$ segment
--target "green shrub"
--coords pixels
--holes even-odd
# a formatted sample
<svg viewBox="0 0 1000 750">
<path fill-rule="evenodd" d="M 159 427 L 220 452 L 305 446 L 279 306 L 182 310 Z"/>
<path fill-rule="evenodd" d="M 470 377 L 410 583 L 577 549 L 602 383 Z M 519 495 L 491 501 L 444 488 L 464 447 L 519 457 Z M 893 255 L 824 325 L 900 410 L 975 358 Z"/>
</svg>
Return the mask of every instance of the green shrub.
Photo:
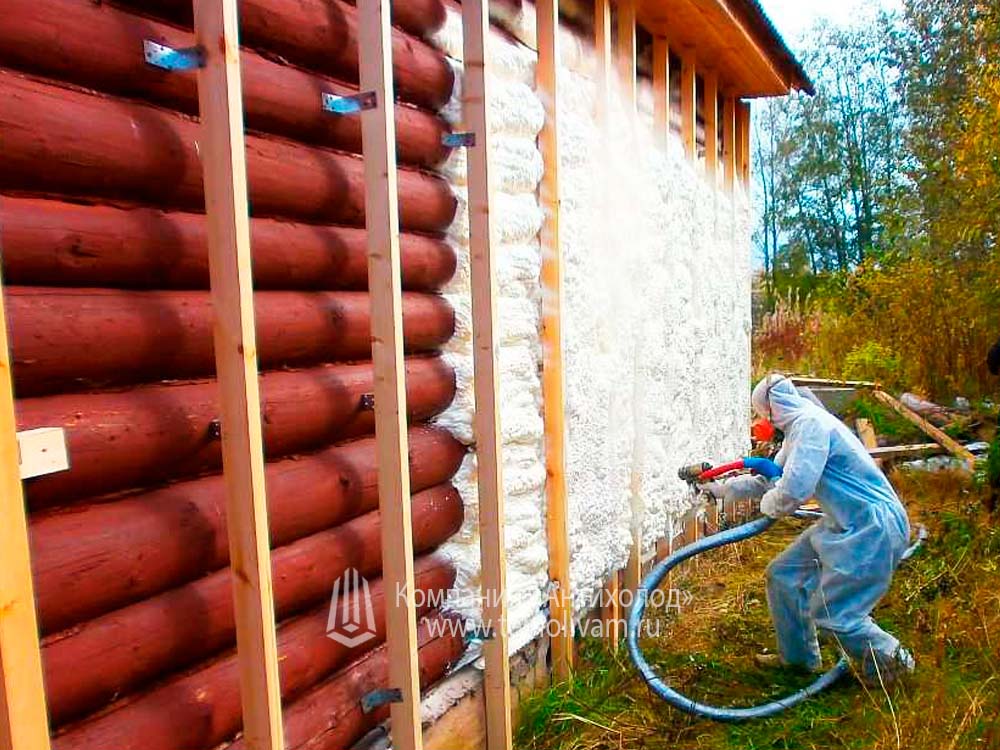
<svg viewBox="0 0 1000 750">
<path fill-rule="evenodd" d="M 849 379 L 874 381 L 887 384 L 895 384 L 899 377 L 900 371 L 900 358 L 892 349 L 874 341 L 866 341 L 849 351 L 845 357 L 844 374 Z"/>
</svg>

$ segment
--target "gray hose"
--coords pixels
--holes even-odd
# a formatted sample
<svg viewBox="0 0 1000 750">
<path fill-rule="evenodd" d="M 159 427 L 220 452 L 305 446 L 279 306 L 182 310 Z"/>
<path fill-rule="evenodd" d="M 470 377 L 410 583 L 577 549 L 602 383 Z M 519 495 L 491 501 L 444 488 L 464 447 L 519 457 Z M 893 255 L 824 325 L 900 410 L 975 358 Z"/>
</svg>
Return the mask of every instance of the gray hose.
<svg viewBox="0 0 1000 750">
<path fill-rule="evenodd" d="M 776 522 L 772 518 L 762 517 L 746 524 L 706 537 L 677 551 L 655 566 L 642 583 L 628 618 L 627 639 L 630 657 L 651 690 L 661 698 L 677 708 L 690 714 L 723 722 L 736 722 L 769 717 L 796 705 L 817 694 L 833 684 L 850 670 L 848 659 L 844 655 L 834 667 L 804 689 L 778 700 L 748 708 L 728 708 L 699 703 L 679 693 L 664 682 L 647 662 L 639 646 L 639 633 L 649 593 L 656 590 L 670 571 L 683 562 L 705 551 L 745 540 L 764 532 Z"/>
</svg>

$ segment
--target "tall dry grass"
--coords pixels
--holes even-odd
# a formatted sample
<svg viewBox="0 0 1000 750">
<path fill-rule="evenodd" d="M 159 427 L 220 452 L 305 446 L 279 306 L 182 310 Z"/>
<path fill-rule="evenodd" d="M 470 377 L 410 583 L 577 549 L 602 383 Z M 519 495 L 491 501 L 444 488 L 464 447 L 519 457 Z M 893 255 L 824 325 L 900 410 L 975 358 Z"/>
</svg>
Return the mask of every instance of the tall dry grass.
<svg viewBox="0 0 1000 750">
<path fill-rule="evenodd" d="M 758 370 L 783 369 L 826 376 L 878 380 L 888 387 L 920 391 L 932 397 L 949 398 L 953 396 L 982 397 L 997 394 L 1000 384 L 987 370 L 985 360 L 988 349 L 1000 335 L 1000 258 L 946 261 L 917 257 L 888 265 L 863 264 L 841 284 L 828 285 L 823 292 L 805 300 L 782 299 L 754 332 L 755 365 Z"/>
</svg>

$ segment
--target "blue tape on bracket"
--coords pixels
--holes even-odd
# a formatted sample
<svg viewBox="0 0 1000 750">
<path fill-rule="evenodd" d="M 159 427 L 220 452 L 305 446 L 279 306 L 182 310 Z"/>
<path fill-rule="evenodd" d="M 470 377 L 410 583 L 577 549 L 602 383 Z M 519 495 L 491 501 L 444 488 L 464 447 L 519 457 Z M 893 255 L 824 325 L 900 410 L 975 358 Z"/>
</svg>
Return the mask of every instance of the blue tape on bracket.
<svg viewBox="0 0 1000 750">
<path fill-rule="evenodd" d="M 453 132 L 443 134 L 441 139 L 444 146 L 452 148 L 467 147 L 473 147 L 476 141 L 474 132 Z"/>
<path fill-rule="evenodd" d="M 348 96 L 339 96 L 325 92 L 322 93 L 322 109 L 327 112 L 340 115 L 354 114 L 366 110 L 374 109 L 377 105 L 377 97 L 375 91 L 370 91 Z"/>
<path fill-rule="evenodd" d="M 204 67 L 205 63 L 204 50 L 200 47 L 196 47 L 176 49 L 155 42 L 147 39 L 143 41 L 144 59 L 151 65 L 169 71 L 186 71 Z"/>
<path fill-rule="evenodd" d="M 401 690 L 394 688 L 387 688 L 373 691 L 365 695 L 361 699 L 361 705 L 363 713 L 367 714 L 386 704 L 402 702 L 402 695 Z"/>
</svg>

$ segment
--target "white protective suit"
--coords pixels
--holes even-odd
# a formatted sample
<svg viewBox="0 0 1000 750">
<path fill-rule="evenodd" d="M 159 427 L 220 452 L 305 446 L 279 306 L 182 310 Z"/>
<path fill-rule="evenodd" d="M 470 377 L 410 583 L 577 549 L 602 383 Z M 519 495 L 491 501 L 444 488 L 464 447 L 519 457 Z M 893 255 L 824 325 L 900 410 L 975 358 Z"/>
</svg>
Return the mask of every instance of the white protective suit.
<svg viewBox="0 0 1000 750">
<path fill-rule="evenodd" d="M 837 418 L 801 395 L 787 377 L 772 374 L 758 384 L 752 394 L 753 410 L 785 433 L 784 443 L 775 460 L 783 469 L 783 475 L 762 495 L 761 510 L 774 518 L 791 514 L 802 504 L 815 496 L 826 517 L 812 526 L 767 566 L 767 596 L 782 658 L 787 663 L 817 670 L 820 663 L 817 627 L 831 635 L 855 661 L 865 679 L 877 683 L 880 678 L 887 682 L 913 667 L 913 660 L 896 639 L 876 625 L 870 614 L 887 591 L 894 572 L 908 546 L 909 526 L 906 512 L 895 491 L 856 436 Z"/>
</svg>

